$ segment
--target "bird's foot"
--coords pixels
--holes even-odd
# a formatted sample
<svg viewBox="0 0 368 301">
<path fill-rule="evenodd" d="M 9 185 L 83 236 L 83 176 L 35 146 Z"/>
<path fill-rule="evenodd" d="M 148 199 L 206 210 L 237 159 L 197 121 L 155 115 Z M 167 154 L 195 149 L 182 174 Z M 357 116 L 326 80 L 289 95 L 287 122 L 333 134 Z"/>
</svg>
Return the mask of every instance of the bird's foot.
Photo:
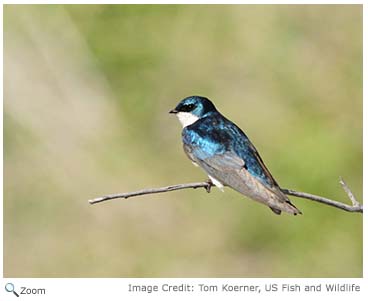
<svg viewBox="0 0 368 301">
<path fill-rule="evenodd" d="M 209 179 L 206 181 L 207 185 L 208 186 L 203 187 L 206 189 L 207 193 L 210 193 L 212 186 L 214 186 L 213 182 Z"/>
</svg>

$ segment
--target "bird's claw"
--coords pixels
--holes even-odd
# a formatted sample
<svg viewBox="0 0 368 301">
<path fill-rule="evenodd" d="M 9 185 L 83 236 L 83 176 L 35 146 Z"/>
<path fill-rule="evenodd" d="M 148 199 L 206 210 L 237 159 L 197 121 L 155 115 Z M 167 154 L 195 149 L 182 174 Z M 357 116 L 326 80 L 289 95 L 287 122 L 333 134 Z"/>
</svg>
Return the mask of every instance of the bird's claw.
<svg viewBox="0 0 368 301">
<path fill-rule="evenodd" d="M 213 183 L 209 178 L 206 182 L 207 183 L 207 187 L 206 185 L 205 188 L 208 194 L 209 192 L 210 194 L 211 188 L 214 184 Z"/>
</svg>

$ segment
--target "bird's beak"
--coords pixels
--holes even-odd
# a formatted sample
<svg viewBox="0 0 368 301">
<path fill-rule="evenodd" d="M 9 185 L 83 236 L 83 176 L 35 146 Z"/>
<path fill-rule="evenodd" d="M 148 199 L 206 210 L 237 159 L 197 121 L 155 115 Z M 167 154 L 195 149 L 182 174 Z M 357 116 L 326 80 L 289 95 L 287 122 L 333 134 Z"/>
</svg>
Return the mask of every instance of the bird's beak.
<svg viewBox="0 0 368 301">
<path fill-rule="evenodd" d="M 168 112 L 171 114 L 175 114 L 179 112 L 175 109 L 173 109 Z"/>
</svg>

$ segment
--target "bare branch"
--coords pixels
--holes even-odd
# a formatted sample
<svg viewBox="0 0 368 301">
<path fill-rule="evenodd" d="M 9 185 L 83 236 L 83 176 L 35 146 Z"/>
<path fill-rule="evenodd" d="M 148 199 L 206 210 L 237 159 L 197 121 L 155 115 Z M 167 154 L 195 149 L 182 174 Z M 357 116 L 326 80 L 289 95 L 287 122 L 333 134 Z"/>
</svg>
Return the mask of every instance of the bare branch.
<svg viewBox="0 0 368 301">
<path fill-rule="evenodd" d="M 360 204 L 356 199 L 352 192 L 345 182 L 342 177 L 340 177 L 340 181 L 339 181 L 345 191 L 346 192 L 354 207 L 359 207 L 360 205 Z"/>
<path fill-rule="evenodd" d="M 126 198 L 149 194 L 161 193 L 178 190 L 185 189 L 194 188 L 192 189 L 200 188 L 204 188 L 209 193 L 211 188 L 215 185 L 209 181 L 205 182 L 199 182 L 173 185 L 164 187 L 156 188 L 143 189 L 138 191 L 132 192 L 113 194 L 108 195 L 89 200 L 89 204 L 94 204 L 102 202 L 109 200 L 120 198 Z M 350 205 L 333 200 L 323 197 L 303 192 L 300 192 L 289 189 L 281 189 L 285 194 L 314 201 L 350 212 L 363 212 L 363 207 L 356 199 L 350 189 L 341 177 L 340 179 L 340 183 L 347 194 L 353 205 Z"/>
<path fill-rule="evenodd" d="M 333 200 L 324 197 L 318 196 L 311 194 L 302 192 L 298 192 L 293 190 L 287 189 L 281 189 L 285 194 L 301 198 L 307 199 L 321 203 L 341 209 L 350 212 L 358 212 L 363 213 L 363 207 L 355 198 L 350 189 L 345 182 L 341 179 L 340 178 L 340 183 L 347 194 L 349 198 L 352 202 L 352 205 L 350 205 Z"/>
<path fill-rule="evenodd" d="M 160 193 L 178 190 L 192 188 L 194 189 L 199 188 L 205 188 L 207 192 L 210 192 L 210 188 L 214 185 L 210 182 L 198 182 L 196 183 L 178 184 L 164 187 L 144 189 L 133 192 L 113 194 L 108 195 L 89 200 L 89 204 L 94 204 L 102 202 L 113 199 L 121 198 L 125 198 L 126 199 L 130 197 L 133 197 L 142 195 Z"/>
</svg>

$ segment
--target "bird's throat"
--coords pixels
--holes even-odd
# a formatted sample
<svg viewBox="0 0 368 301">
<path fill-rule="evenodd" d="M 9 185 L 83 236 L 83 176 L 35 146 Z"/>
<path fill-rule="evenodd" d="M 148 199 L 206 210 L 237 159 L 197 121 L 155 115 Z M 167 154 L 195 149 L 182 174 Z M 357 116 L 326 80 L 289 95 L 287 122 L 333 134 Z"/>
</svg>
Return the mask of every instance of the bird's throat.
<svg viewBox="0 0 368 301">
<path fill-rule="evenodd" d="M 176 115 L 178 118 L 183 127 L 183 128 L 188 126 L 196 122 L 196 121 L 200 118 L 191 113 L 185 112 L 178 112 Z"/>
</svg>

